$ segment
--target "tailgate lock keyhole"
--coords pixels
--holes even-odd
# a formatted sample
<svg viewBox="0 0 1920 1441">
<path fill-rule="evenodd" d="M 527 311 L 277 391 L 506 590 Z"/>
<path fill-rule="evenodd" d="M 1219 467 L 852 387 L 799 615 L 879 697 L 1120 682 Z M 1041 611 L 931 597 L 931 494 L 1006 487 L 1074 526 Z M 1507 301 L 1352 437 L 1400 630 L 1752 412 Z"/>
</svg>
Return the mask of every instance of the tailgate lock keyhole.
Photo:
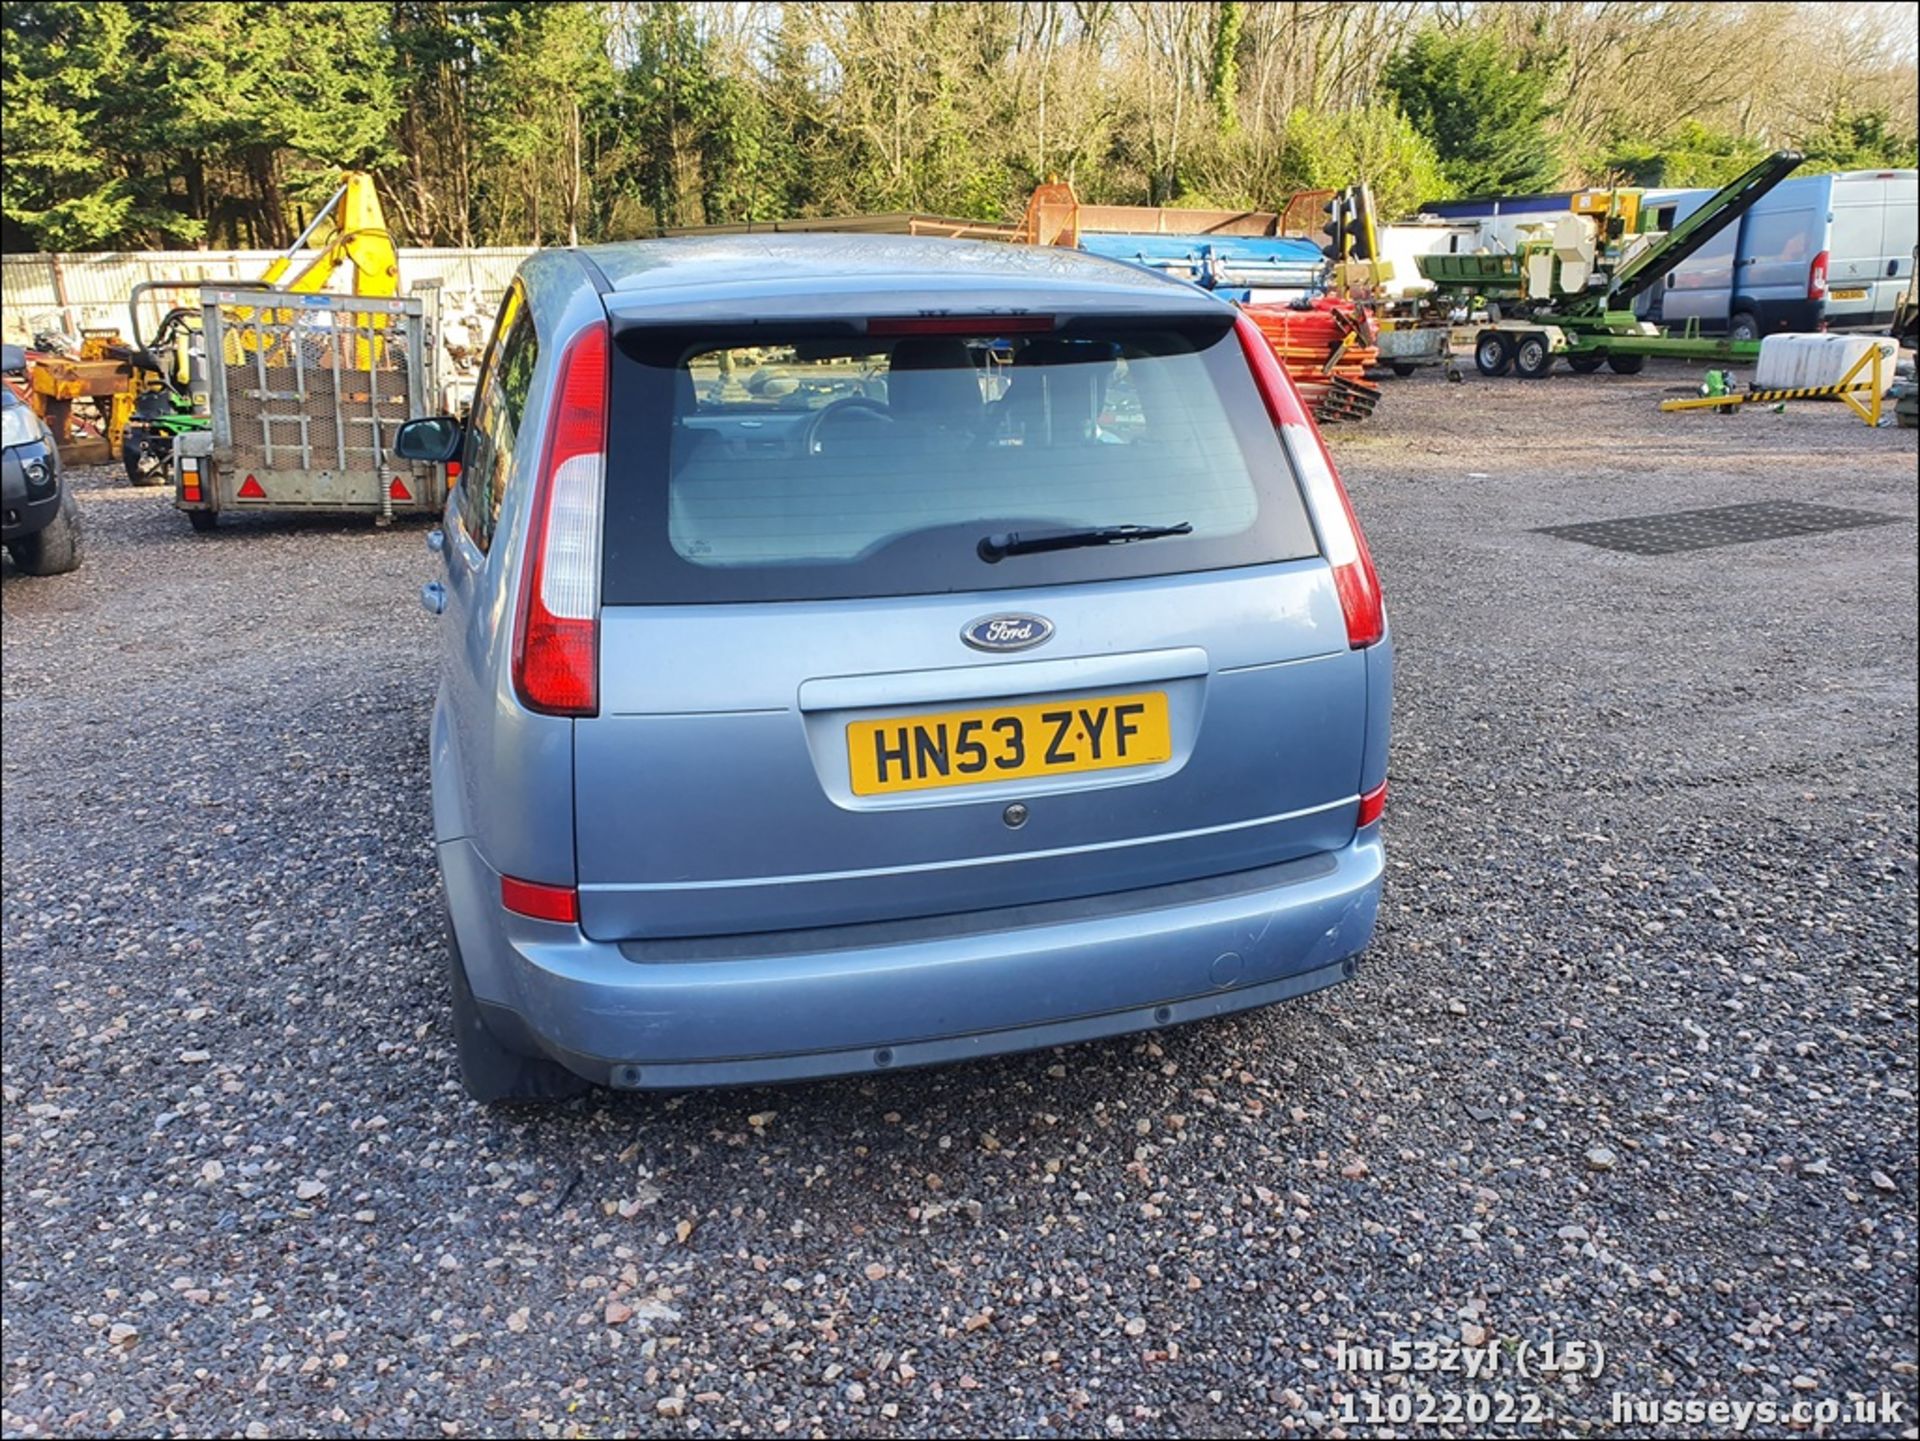
<svg viewBox="0 0 1920 1441">
<path fill-rule="evenodd" d="M 1017 829 L 1023 826 L 1029 818 L 1029 808 L 1023 803 L 1014 803 L 1007 806 L 1003 812 L 1003 820 L 1009 828 Z"/>
</svg>

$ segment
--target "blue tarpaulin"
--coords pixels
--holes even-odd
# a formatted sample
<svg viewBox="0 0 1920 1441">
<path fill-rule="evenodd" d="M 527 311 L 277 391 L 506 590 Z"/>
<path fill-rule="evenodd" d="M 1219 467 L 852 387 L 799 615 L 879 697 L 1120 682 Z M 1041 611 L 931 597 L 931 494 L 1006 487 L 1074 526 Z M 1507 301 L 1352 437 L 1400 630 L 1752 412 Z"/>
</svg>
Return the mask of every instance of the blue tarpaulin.
<svg viewBox="0 0 1920 1441">
<path fill-rule="evenodd" d="M 1295 238 L 1228 236 L 1197 234 L 1081 233 L 1080 248 L 1095 255 L 1144 265 L 1212 287 L 1251 287 L 1307 290 L 1320 285 L 1327 259 L 1313 241 Z"/>
</svg>

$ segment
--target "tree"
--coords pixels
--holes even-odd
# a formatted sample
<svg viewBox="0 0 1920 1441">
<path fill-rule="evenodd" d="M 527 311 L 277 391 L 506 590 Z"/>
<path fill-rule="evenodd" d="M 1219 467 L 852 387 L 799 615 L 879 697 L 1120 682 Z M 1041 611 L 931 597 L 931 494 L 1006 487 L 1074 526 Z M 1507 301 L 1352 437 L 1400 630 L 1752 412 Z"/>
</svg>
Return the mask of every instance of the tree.
<svg viewBox="0 0 1920 1441">
<path fill-rule="evenodd" d="M 810 27 L 802 6 L 782 3 L 772 38 L 771 53 L 763 89 L 768 107 L 769 143 L 765 169 L 768 190 L 779 197 L 774 203 L 784 215 L 816 214 L 825 153 L 833 142 L 811 53 Z"/>
<path fill-rule="evenodd" d="M 1545 125 L 1552 111 L 1545 97 L 1554 79 L 1551 56 L 1515 55 L 1491 33 L 1472 31 L 1450 34 L 1436 27 L 1422 30 L 1405 50 L 1391 59 L 1382 73 L 1383 86 L 1414 126 L 1434 143 L 1446 181 L 1457 192 L 1469 195 L 1536 192 L 1553 189 L 1562 169 Z"/>
<path fill-rule="evenodd" d="M 1227 0 L 1217 7 L 1208 80 L 1208 95 L 1215 108 L 1221 130 L 1230 133 L 1237 125 L 1236 104 L 1238 84 L 1238 50 L 1244 26 L 1244 6 L 1234 0 Z"/>
<path fill-rule="evenodd" d="M 144 139 L 140 48 L 144 7 L 120 3 L 9 3 L 0 32 L 0 77 L 3 81 L 6 157 L 0 172 L 0 199 L 7 248 L 83 250 L 153 238 L 178 242 L 200 234 L 201 224 L 168 208 L 165 171 L 137 162 Z"/>
<path fill-rule="evenodd" d="M 1629 140 L 1614 148 L 1602 161 L 1603 180 L 1643 187 L 1686 187 L 1719 188 L 1744 173 L 1764 157 L 1765 147 L 1690 121 L 1666 138 Z"/>
<path fill-rule="evenodd" d="M 241 192 L 246 201 L 234 218 L 252 244 L 280 249 L 295 239 L 298 206 L 309 210 L 327 199 L 342 169 L 371 169 L 393 160 L 390 137 L 399 113 L 381 7 L 330 1 L 295 6 L 198 0 L 164 7 L 165 17 L 155 17 L 154 31 L 161 39 L 155 82 L 141 97 L 179 155 L 215 158 L 208 187 Z"/>
<path fill-rule="evenodd" d="M 1798 143 L 1814 169 L 1913 165 L 1920 115 L 1909 9 L 1889 4 L 1715 4 L 1708 0 L 1379 0 L 1366 4 L 1223 0 L 896 0 L 602 0 L 561 6 L 529 0 L 326 0 L 293 6 L 257 0 L 0 0 L 0 245 L 88 248 L 286 244 L 347 166 L 373 170 L 399 237 L 439 245 L 587 242 L 681 225 L 895 209 L 1014 219 L 1034 184 L 1060 174 L 1090 203 L 1276 208 L 1291 191 L 1368 180 L 1389 218 L 1438 193 L 1548 191 L 1628 179 L 1663 185 L 1717 184 L 1766 151 Z"/>
<path fill-rule="evenodd" d="M 1288 118 L 1282 148 L 1281 179 L 1284 190 L 1334 189 L 1362 181 L 1370 186 L 1378 214 L 1386 218 L 1413 213 L 1423 201 L 1442 197 L 1447 186 L 1433 145 L 1390 103 L 1329 114 L 1297 108 Z"/>
<path fill-rule="evenodd" d="M 1009 12 L 986 6 L 856 0 L 851 5 L 808 7 L 812 35 L 831 83 L 821 86 L 822 117 L 837 143 L 826 153 L 815 197 L 829 210 L 910 210 L 997 218 L 1015 202 L 1009 172 L 1011 128 L 1001 110 L 1013 36 Z"/>
<path fill-rule="evenodd" d="M 1920 148 L 1913 133 L 1898 134 L 1886 110 L 1852 111 L 1841 110 L 1824 124 L 1807 134 L 1800 144 L 1807 157 L 1804 168 L 1810 171 L 1894 167 L 1911 168 L 1920 163 Z"/>
<path fill-rule="evenodd" d="M 604 17 L 594 7 L 522 0 L 483 7 L 473 96 L 477 174 L 475 204 L 489 233 L 523 236 L 521 243 L 578 243 L 591 205 L 590 146 L 615 85 Z"/>
<path fill-rule="evenodd" d="M 1209 18 L 1205 7 L 1186 4 L 1176 0 L 1145 0 L 1130 7 L 1141 38 L 1137 75 L 1143 103 L 1136 124 L 1144 139 L 1148 205 L 1170 205 L 1194 188 L 1182 168 L 1182 160 L 1194 158 L 1185 148 L 1194 125 L 1194 113 L 1204 102 L 1209 46 L 1204 26 Z"/>
<path fill-rule="evenodd" d="M 395 81 L 406 100 L 399 119 L 396 140 L 400 159 L 389 179 L 400 228 L 419 245 L 470 246 L 474 238 L 475 91 L 482 64 L 483 6 L 433 0 L 399 0 L 392 7 L 389 25 Z"/>
<path fill-rule="evenodd" d="M 693 6 L 670 1 L 640 7 L 624 39 L 630 59 L 619 85 L 622 140 L 631 146 L 633 171 L 656 224 L 669 227 L 710 220 L 703 202 L 712 189 L 706 171 L 733 158 L 734 148 L 714 133 L 725 96 L 725 84 L 710 69 Z"/>
<path fill-rule="evenodd" d="M 1063 0 L 1020 0 L 1009 58 L 1010 84 L 995 107 L 1009 140 L 1008 169 L 1016 192 L 1024 193 L 1048 179 L 1063 178 L 1084 189 L 1090 198 L 1102 190 L 1117 168 L 1110 163 L 1116 118 L 1124 106 L 1112 82 L 1110 49 L 1102 40 L 1113 6 L 1076 4 Z M 1123 192 L 1130 181 L 1123 178 L 1116 187 Z"/>
</svg>

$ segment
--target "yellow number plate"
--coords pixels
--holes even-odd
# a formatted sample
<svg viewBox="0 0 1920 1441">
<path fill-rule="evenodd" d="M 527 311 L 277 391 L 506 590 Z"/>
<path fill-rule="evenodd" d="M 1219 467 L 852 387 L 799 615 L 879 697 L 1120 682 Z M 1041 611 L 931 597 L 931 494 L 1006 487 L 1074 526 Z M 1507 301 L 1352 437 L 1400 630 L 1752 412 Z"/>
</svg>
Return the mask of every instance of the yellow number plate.
<svg viewBox="0 0 1920 1441">
<path fill-rule="evenodd" d="M 1861 288 L 1847 288 L 1830 291 L 1830 298 L 1837 300 L 1857 300 L 1866 299 L 1867 291 Z"/>
<path fill-rule="evenodd" d="M 1146 692 L 1086 700 L 1066 700 L 849 723 L 847 730 L 852 792 L 864 796 L 1146 765 L 1170 760 L 1172 749 L 1166 694 Z"/>
</svg>

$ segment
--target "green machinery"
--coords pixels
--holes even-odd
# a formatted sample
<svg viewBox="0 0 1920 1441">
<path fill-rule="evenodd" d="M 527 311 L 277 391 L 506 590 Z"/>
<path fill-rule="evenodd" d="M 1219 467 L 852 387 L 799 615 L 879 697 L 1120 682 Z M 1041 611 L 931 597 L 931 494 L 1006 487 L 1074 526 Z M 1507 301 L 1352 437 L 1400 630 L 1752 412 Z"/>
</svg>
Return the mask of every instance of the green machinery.
<svg viewBox="0 0 1920 1441">
<path fill-rule="evenodd" d="M 1631 302 L 1741 216 L 1803 161 L 1800 151 L 1776 152 L 1725 187 L 1669 233 L 1640 230 L 1639 191 L 1588 192 L 1575 198 L 1572 212 L 1510 254 L 1419 256 L 1418 267 L 1446 298 L 1484 297 L 1494 318 L 1475 333 L 1475 362 L 1482 375 L 1544 378 L 1562 354 L 1576 373 L 1589 373 L 1605 365 L 1621 375 L 1640 372 L 1649 356 L 1720 361 L 1750 361 L 1758 357 L 1760 343 L 1702 336 L 1694 322 L 1678 335 L 1637 317 Z"/>
<path fill-rule="evenodd" d="M 121 438 L 121 457 L 130 482 L 136 486 L 155 486 L 167 479 L 175 437 L 210 430 L 204 345 L 198 311 L 182 307 L 169 308 L 151 339 L 142 335 L 140 301 L 148 291 L 167 288 L 164 283 L 142 282 L 134 287 L 128 304 L 134 340 L 130 350 L 132 363 L 143 379 Z"/>
</svg>

